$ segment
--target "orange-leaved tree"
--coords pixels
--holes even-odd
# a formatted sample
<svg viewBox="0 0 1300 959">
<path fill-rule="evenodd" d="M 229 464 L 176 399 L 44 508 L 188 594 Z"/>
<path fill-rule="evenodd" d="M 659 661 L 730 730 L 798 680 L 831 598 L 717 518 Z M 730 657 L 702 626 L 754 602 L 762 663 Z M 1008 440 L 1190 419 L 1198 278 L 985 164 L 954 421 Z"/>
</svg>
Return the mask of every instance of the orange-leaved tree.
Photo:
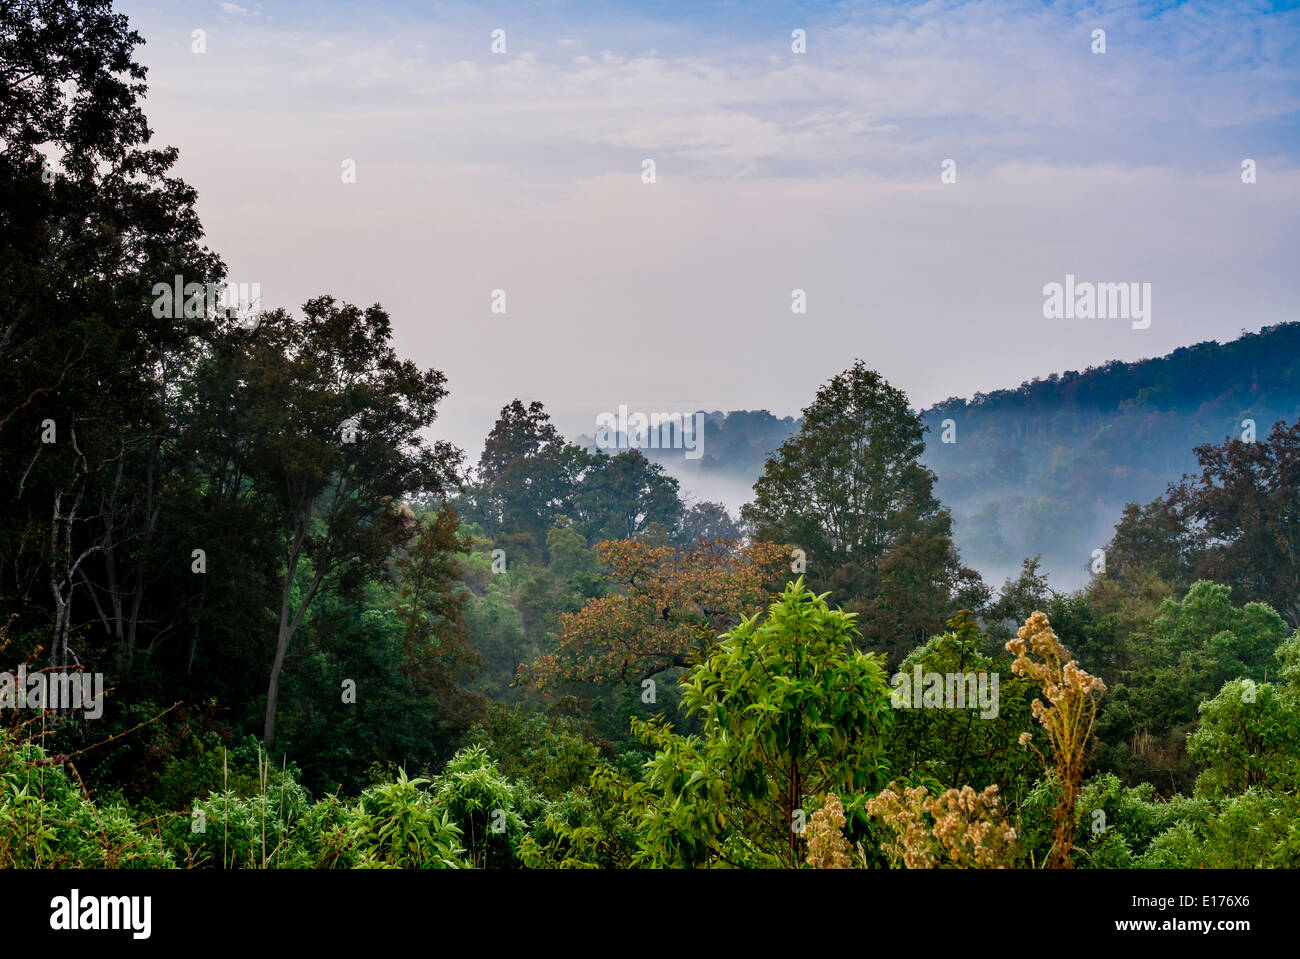
<svg viewBox="0 0 1300 959">
<path fill-rule="evenodd" d="M 540 688 L 566 682 L 637 682 L 671 667 L 689 665 L 742 617 L 764 609 L 788 559 L 788 550 L 775 544 L 717 540 L 687 548 L 655 545 L 631 539 L 598 542 L 595 551 L 610 588 L 609 594 L 589 601 L 580 611 L 561 617 L 558 647 L 522 670 L 524 678 Z"/>
</svg>

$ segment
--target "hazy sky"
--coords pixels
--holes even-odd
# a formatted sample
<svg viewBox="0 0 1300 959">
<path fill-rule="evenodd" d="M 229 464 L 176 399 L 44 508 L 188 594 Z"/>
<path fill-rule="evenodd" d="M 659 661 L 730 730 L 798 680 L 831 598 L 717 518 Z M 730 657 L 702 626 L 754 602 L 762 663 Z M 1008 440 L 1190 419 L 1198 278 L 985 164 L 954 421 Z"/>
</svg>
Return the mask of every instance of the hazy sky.
<svg viewBox="0 0 1300 959">
<path fill-rule="evenodd" d="M 119 4 L 148 42 L 138 56 L 150 68 L 147 110 L 158 140 L 181 148 L 179 174 L 196 187 L 209 244 L 227 260 L 231 281 L 260 282 L 265 306 L 298 306 L 318 293 L 391 310 L 400 353 L 447 373 L 451 389 L 437 432 L 476 454 L 500 407 L 514 397 L 544 401 L 565 433 L 592 432 L 599 411 L 764 408 L 796 415 L 826 379 L 861 356 L 919 406 L 1109 360 L 1155 356 L 1187 344 L 1299 317 L 1300 287 L 1300 14 L 1293 4 L 912 3 L 908 4 L 568 3 L 148 3 Z M 1127 320 L 1045 320 L 1042 287 L 1070 273 L 1082 281 L 1152 283 L 1151 328 L 1135 331 Z M 791 290 L 806 290 L 807 315 L 791 314 Z M 505 290 L 507 314 L 491 313 L 492 290 Z M 943 160 L 956 161 L 956 183 L 940 182 Z M 806 31 L 806 54 L 791 52 L 794 29 Z M 1257 183 L 1242 183 L 1244 159 L 1256 161 Z M 643 160 L 655 160 L 656 183 L 642 183 Z M 342 183 L 343 161 L 356 161 L 356 183 Z M 1092 53 L 1094 29 L 1105 29 L 1105 54 Z M 194 29 L 205 30 L 206 53 L 192 53 Z M 505 30 L 505 54 L 491 52 L 496 29 Z"/>
</svg>

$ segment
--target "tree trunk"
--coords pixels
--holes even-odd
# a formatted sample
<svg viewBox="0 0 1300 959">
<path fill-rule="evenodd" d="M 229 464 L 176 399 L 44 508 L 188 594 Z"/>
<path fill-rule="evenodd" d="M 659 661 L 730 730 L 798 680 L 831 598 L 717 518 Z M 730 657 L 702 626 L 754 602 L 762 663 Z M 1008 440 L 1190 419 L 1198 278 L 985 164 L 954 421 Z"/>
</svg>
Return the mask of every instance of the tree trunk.
<svg viewBox="0 0 1300 959">
<path fill-rule="evenodd" d="M 264 746 L 269 752 L 273 746 L 280 679 L 289 643 L 301 622 L 325 574 L 323 570 L 318 570 L 304 594 L 297 610 L 290 621 L 293 582 L 300 553 L 295 553 L 286 575 L 282 597 L 281 619 L 278 632 L 276 653 L 271 672 L 267 696 L 267 706 L 264 725 Z M 295 538 L 299 546 L 306 536 Z"/>
</svg>

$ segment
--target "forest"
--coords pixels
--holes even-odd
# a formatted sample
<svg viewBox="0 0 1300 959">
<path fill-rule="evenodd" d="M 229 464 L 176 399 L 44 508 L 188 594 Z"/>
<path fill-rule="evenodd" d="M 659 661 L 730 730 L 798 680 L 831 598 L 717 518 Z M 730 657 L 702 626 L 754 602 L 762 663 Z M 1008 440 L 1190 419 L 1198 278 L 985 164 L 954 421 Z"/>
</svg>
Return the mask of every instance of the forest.
<svg viewBox="0 0 1300 959">
<path fill-rule="evenodd" d="M 220 254 L 204 245 L 194 189 L 174 174 L 178 150 L 152 144 L 133 28 L 104 2 L 17 0 L 0 13 L 0 500 L 0 867 L 279 869 L 824 868 L 1255 868 L 1300 866 L 1300 418 L 1296 405 L 1296 324 L 1150 361 L 1065 376 L 922 411 L 866 363 L 845 356 L 795 419 L 748 413 L 713 450 L 758 473 L 744 508 L 688 499 L 676 477 L 635 448 L 611 454 L 560 434 L 542 402 L 507 398 L 476 462 L 437 436 L 448 379 L 399 355 L 389 312 L 329 295 L 247 313 L 209 295 L 228 279 Z M 1011 508 L 1049 540 L 1078 524 L 1102 477 L 1141 459 L 1145 494 L 1123 504 L 1080 588 L 1058 589 L 1014 536 L 996 544 L 1018 567 L 1000 583 L 987 582 L 957 547 L 954 512 Z M 1177 416 L 1212 353 L 1218 402 L 1193 428 Z M 1029 478 L 1056 498 L 1036 517 Z M 949 417 L 958 441 L 934 442 Z"/>
</svg>

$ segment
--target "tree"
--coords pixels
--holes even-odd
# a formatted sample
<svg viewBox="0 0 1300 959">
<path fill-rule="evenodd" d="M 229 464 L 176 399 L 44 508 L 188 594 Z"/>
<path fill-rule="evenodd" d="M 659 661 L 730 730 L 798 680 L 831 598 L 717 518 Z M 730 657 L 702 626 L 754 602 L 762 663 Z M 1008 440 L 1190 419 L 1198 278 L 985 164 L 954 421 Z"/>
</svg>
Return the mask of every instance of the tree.
<svg viewBox="0 0 1300 959">
<path fill-rule="evenodd" d="M 763 474 L 755 484 L 753 501 L 741 510 L 757 539 L 787 544 L 805 551 L 810 581 L 835 589 L 835 596 L 845 599 L 861 594 L 864 578 L 874 574 L 880 558 L 905 535 L 925 530 L 944 537 L 950 534 L 951 519 L 933 494 L 934 475 L 918 461 L 924 450 L 924 428 L 919 417 L 909 409 L 905 395 L 859 361 L 819 389 L 812 405 L 804 410 L 802 426 L 768 460 Z"/>
<path fill-rule="evenodd" d="M 1103 677 L 1118 681 L 1121 674 L 1127 672 L 1142 656 L 1141 636 L 1159 613 L 1164 600 L 1175 598 L 1176 589 L 1152 570 L 1133 570 L 1127 581 L 1097 575 L 1089 585 L 1079 603 L 1100 630 L 1110 629 L 1109 649 L 1114 657 L 1104 664 L 1092 659 Z M 1084 651 L 1085 658 L 1092 656 L 1091 651 Z"/>
<path fill-rule="evenodd" d="M 576 786 L 558 800 L 549 804 L 543 817 L 534 824 L 532 834 L 525 839 L 520 852 L 521 859 L 528 868 L 539 869 L 564 868 L 632 868 L 637 851 L 636 813 L 643 806 L 645 791 L 644 784 L 630 782 L 603 764 L 592 771 L 586 784 Z"/>
<path fill-rule="evenodd" d="M 1072 651 L 1082 667 L 1112 685 L 1119 682 L 1128 664 L 1127 654 L 1118 637 L 1115 618 L 1094 606 L 1089 600 L 1086 592 L 1081 590 L 1068 594 L 1054 594 L 1042 607 L 1055 631 Z M 1141 625 L 1144 629 L 1149 624 L 1149 620 Z"/>
<path fill-rule="evenodd" d="M 766 589 L 784 563 L 784 552 L 772 544 L 706 544 L 687 550 L 644 544 L 631 539 L 597 543 L 596 558 L 605 567 L 610 594 L 589 600 L 578 613 L 561 616 L 559 645 L 554 651 L 538 658 L 527 672 L 531 681 L 540 687 L 566 682 L 640 682 L 671 667 L 688 665 L 714 642 L 716 636 L 748 614 L 760 610 L 767 596 Z"/>
<path fill-rule="evenodd" d="M 1105 547 L 1106 565 L 1105 577 L 1129 585 L 1136 583 L 1145 572 L 1151 572 L 1182 591 L 1191 585 L 1195 545 L 1178 511 L 1170 500 L 1158 498 L 1148 504 L 1129 503 L 1125 507 L 1112 539 Z"/>
<path fill-rule="evenodd" d="M 854 606 L 860 612 L 863 636 L 870 646 L 896 661 L 901 654 L 923 643 L 932 635 L 942 631 L 945 623 L 959 609 L 982 611 L 989 600 L 989 591 L 976 571 L 962 564 L 956 548 L 948 537 L 928 531 L 903 534 L 881 557 L 874 574 L 867 579 L 869 595 Z"/>
<path fill-rule="evenodd" d="M 458 534 L 459 516 L 447 502 L 434 512 L 418 518 L 417 534 L 395 564 L 399 580 L 399 614 L 404 625 L 402 671 L 418 688 L 437 697 L 441 706 L 449 713 L 444 719 L 463 727 L 482 706 L 482 695 L 469 695 L 460 684 L 482 664 L 478 651 L 471 646 L 464 611 L 469 596 L 463 587 L 458 555 L 469 549 L 468 539 Z"/>
<path fill-rule="evenodd" d="M 667 474 L 661 465 L 649 462 L 640 450 L 632 449 L 612 457 L 598 453 L 590 469 L 584 476 L 574 500 L 574 517 L 578 528 L 590 542 L 630 538 L 647 531 L 656 524 L 666 531 L 677 527 L 683 510 L 677 480 Z"/>
<path fill-rule="evenodd" d="M 1201 547 L 1195 569 L 1196 577 L 1232 584 L 1244 598 L 1269 603 L 1293 626 L 1300 626 L 1300 418 L 1289 426 L 1283 421 L 1276 422 L 1267 440 L 1259 442 L 1229 439 L 1219 446 L 1203 445 L 1195 450 L 1202 472 L 1169 493 Z"/>
<path fill-rule="evenodd" d="M 1217 696 L 1199 705 L 1200 724 L 1187 738 L 1187 753 L 1203 767 L 1196 783 L 1196 794 L 1216 798 L 1239 794 L 1259 785 L 1282 792 L 1293 790 L 1300 781 L 1300 704 L 1295 696 L 1271 683 L 1256 683 L 1248 679 L 1236 679 L 1225 684 Z"/>
<path fill-rule="evenodd" d="M 1229 587 L 1198 580 L 1182 600 L 1166 599 L 1149 627 L 1133 637 L 1135 662 L 1121 683 L 1117 684 L 1099 723 L 1099 735 L 1111 744 L 1146 735 L 1168 740 L 1176 753 L 1181 754 L 1182 741 L 1196 714 L 1196 704 L 1211 697 L 1228 680 L 1239 677 L 1261 683 L 1278 647 L 1287 636 L 1286 624 L 1277 613 L 1263 603 L 1248 603 L 1239 608 L 1232 605 Z"/>
<path fill-rule="evenodd" d="M 523 460 L 536 458 L 563 442 L 540 401 L 532 401 L 526 409 L 518 398 L 501 409 L 499 417 L 485 442 L 478 469 L 480 479 L 493 485 Z"/>
<path fill-rule="evenodd" d="M 722 503 L 703 501 L 692 505 L 683 513 L 676 539 L 680 546 L 692 546 L 702 542 L 710 542 L 717 539 L 732 540 L 741 540 L 744 535 L 743 525 L 735 521 Z"/>
<path fill-rule="evenodd" d="M 572 512 L 574 495 L 580 480 L 591 465 L 591 457 L 581 448 L 564 442 L 540 402 L 533 401 L 526 408 L 518 398 L 505 407 L 487 438 L 477 471 L 479 514 L 490 536 L 527 534 L 536 550 L 545 544 L 547 532 L 559 518 Z"/>
<path fill-rule="evenodd" d="M 404 614 L 409 613 L 387 571 L 382 569 L 356 590 L 340 591 L 333 576 L 326 579 L 294 637 L 281 678 L 275 732 L 278 753 L 291 756 L 301 769 L 304 783 L 317 793 L 352 792 L 373 782 L 373 766 L 393 762 L 409 769 L 444 759 L 464 729 L 474 702 L 472 694 L 462 694 L 439 674 L 438 649 L 432 649 L 412 668 Z M 262 704 L 259 697 L 248 695 L 246 711 L 251 717 Z M 434 644 L 422 630 L 417 633 L 415 656 L 420 657 L 423 643 Z M 268 664 L 270 651 L 263 633 L 261 654 Z"/>
<path fill-rule="evenodd" d="M 933 637 L 907 656 L 898 667 L 898 673 L 910 680 L 918 666 L 923 674 L 962 675 L 999 674 L 997 715 L 985 719 L 978 708 L 954 709 L 896 709 L 889 754 L 891 769 L 906 771 L 915 783 L 928 778 L 944 788 L 999 786 L 1012 803 L 1029 784 L 1029 759 L 1017 743 L 1018 731 L 1029 722 L 1030 683 L 1011 674 L 1005 659 L 998 661 L 981 653 L 987 643 L 972 613 L 965 609 L 948 621 L 948 631 Z"/>
<path fill-rule="evenodd" d="M 682 680 L 685 709 L 702 719 L 703 736 L 676 736 L 662 719 L 648 723 L 634 720 L 634 727 L 657 751 L 646 765 L 646 782 L 653 795 L 642 818 L 642 856 L 651 865 L 759 865 L 798 868 L 806 856 L 802 828 L 830 790 L 847 797 L 880 788 L 885 771 L 885 735 L 891 719 L 888 688 L 879 658 L 855 649 L 853 614 L 828 607 L 825 597 L 807 591 L 800 579 L 773 600 L 765 616 L 751 615 L 719 639 L 716 648 Z"/>
<path fill-rule="evenodd" d="M 181 312 L 151 309 L 151 288 L 178 275 L 198 284 L 221 281 L 225 266 L 202 245 L 193 189 L 168 173 L 179 155 L 174 148 L 148 149 L 151 134 L 139 103 L 145 92 L 145 69 L 132 58 L 141 38 L 106 2 L 17 0 L 0 8 L 0 263 L 0 360 L 6 372 L 0 387 L 0 498 L 7 504 L 0 532 L 4 594 L 30 599 L 38 585 L 51 599 L 50 664 L 65 665 L 78 657 L 70 647 L 78 594 L 89 597 L 106 629 L 128 653 L 140 622 L 141 601 L 150 577 L 141 567 L 159 529 L 160 452 L 172 428 L 167 406 L 178 375 L 192 362 L 197 341 L 216 327 L 207 309 Z"/>
<path fill-rule="evenodd" d="M 453 483 L 460 453 L 444 443 L 430 445 L 420 434 L 435 418 L 437 405 L 446 394 L 443 375 L 435 370 L 422 371 L 392 352 L 390 318 L 378 305 L 362 310 L 325 296 L 308 301 L 300 318 L 280 309 L 266 315 L 256 333 L 228 339 L 209 362 L 228 369 L 232 395 L 202 396 L 200 415 L 233 415 L 232 431 L 249 450 L 248 481 L 259 491 L 279 528 L 283 552 L 277 635 L 269 682 L 263 738 L 269 750 L 273 742 L 280 678 L 289 644 L 328 575 L 344 593 L 360 587 L 413 532 L 411 518 L 399 509 L 400 497 L 409 491 L 442 491 Z"/>
<path fill-rule="evenodd" d="M 1041 561 L 1039 556 L 1023 559 L 1020 575 L 1013 581 L 1009 578 L 1005 581 L 998 598 L 990 607 L 988 617 L 990 623 L 1001 624 L 1022 622 L 1035 610 L 1044 608 L 1055 592 L 1049 587 L 1047 574 L 1040 572 Z"/>
<path fill-rule="evenodd" d="M 546 544 L 550 559 L 549 570 L 555 576 L 564 581 L 580 581 L 584 584 L 595 579 L 597 568 L 596 556 L 588 547 L 585 539 L 574 527 L 571 522 L 565 521 L 551 528 L 547 533 Z"/>
</svg>

